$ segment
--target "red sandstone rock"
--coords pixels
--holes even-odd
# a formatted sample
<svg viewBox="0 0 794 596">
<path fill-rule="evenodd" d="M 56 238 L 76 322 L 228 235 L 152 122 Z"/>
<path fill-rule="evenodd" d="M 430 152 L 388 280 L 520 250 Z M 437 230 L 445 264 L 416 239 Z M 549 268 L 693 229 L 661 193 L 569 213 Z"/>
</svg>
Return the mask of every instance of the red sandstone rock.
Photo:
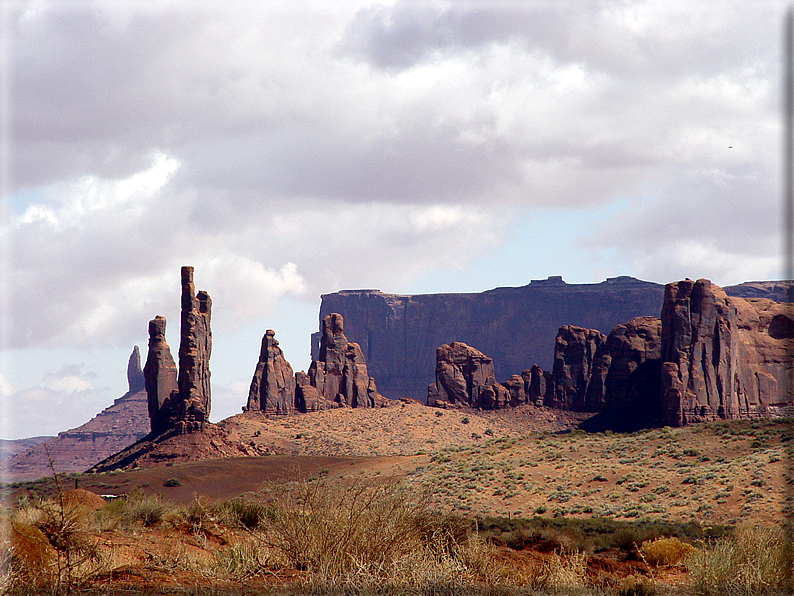
<svg viewBox="0 0 794 596">
<path fill-rule="evenodd" d="M 507 405 L 515 407 L 525 404 L 527 401 L 524 378 L 521 375 L 515 374 L 500 384 L 508 391 L 509 399 Z"/>
<path fill-rule="evenodd" d="M 511 401 L 511 392 L 502 385 L 495 382 L 493 363 L 492 359 L 476 349 L 461 342 L 454 342 L 438 347 L 436 353 L 436 382 L 428 387 L 428 405 L 437 407 L 464 406 L 486 409 L 500 409 L 508 406 Z"/>
<path fill-rule="evenodd" d="M 144 369 L 145 384 L 148 398 L 148 408 L 152 433 L 159 434 L 169 429 L 169 414 L 172 395 L 178 396 L 177 373 L 177 368 L 165 338 L 166 320 L 163 316 L 156 316 L 149 324 L 149 340 L 147 360 Z"/>
<path fill-rule="evenodd" d="M 86 423 L 76 428 L 60 432 L 58 436 L 39 443 L 3 461 L 3 473 L 7 481 L 29 480 L 51 475 L 53 471 L 62 474 L 83 472 L 100 461 L 134 443 L 149 434 L 150 422 L 147 410 L 147 395 L 143 390 L 133 391 L 138 386 L 134 375 L 128 375 L 129 391 Z M 137 350 L 131 354 L 130 362 L 140 364 Z"/>
<path fill-rule="evenodd" d="M 644 368 L 658 367 L 658 362 L 661 356 L 661 344 L 662 324 L 660 319 L 653 317 L 637 317 L 624 324 L 616 326 L 607 337 L 605 348 L 609 358 L 608 373 L 605 378 L 603 405 L 614 409 L 635 408 L 643 401 L 641 392 L 643 372 L 641 368 L 644 363 L 650 363 Z"/>
<path fill-rule="evenodd" d="M 180 396 L 185 405 L 184 410 L 187 431 L 198 430 L 209 417 L 211 404 L 211 395 L 209 363 L 212 345 L 212 335 L 210 326 L 212 301 L 208 293 L 200 290 L 196 295 L 193 279 L 194 267 L 184 266 L 181 270 L 181 320 L 178 381 Z"/>
<path fill-rule="evenodd" d="M 665 299 L 662 311 L 662 333 L 661 406 L 664 424 L 678 425 L 721 418 L 741 418 L 782 414 L 793 402 L 786 378 L 793 373 L 790 355 L 794 346 L 794 320 L 790 305 L 777 303 L 764 299 L 745 299 L 727 296 L 723 290 L 708 280 L 701 279 L 696 282 L 689 280 L 668 284 L 665 289 Z"/>
<path fill-rule="evenodd" d="M 553 382 L 551 373 L 544 371 L 538 365 L 534 365 L 529 369 L 522 371 L 522 377 L 525 383 L 525 390 L 528 402 L 541 407 L 547 400 L 551 401 L 551 392 L 553 389 Z"/>
<path fill-rule="evenodd" d="M 181 268 L 181 317 L 179 363 L 178 373 L 165 338 L 165 319 L 159 315 L 149 323 L 149 349 L 144 375 L 148 397 L 152 432 L 156 435 L 173 430 L 179 433 L 187 433 L 202 430 L 210 412 L 210 381 L 209 360 L 211 353 L 212 334 L 210 329 L 211 309 L 211 299 L 206 292 L 200 291 L 194 296 L 193 267 L 186 266 Z"/>
<path fill-rule="evenodd" d="M 251 411 L 261 411 L 268 414 L 288 414 L 295 411 L 296 379 L 291 366 L 284 356 L 273 330 L 267 330 L 262 340 L 259 360 L 250 386 L 247 409 Z"/>
<path fill-rule="evenodd" d="M 145 390 L 145 380 L 141 366 L 141 360 L 139 348 L 136 344 L 128 361 L 127 374 L 128 384 L 130 393 L 135 393 Z"/>
<path fill-rule="evenodd" d="M 578 411 L 597 411 L 592 404 L 588 404 L 586 399 L 588 387 L 592 375 L 595 355 L 600 346 L 605 342 L 606 336 L 596 330 L 567 325 L 563 325 L 559 329 L 554 346 L 553 389 L 551 400 L 545 405 L 562 409 Z"/>
<path fill-rule="evenodd" d="M 358 343 L 348 341 L 344 333 L 344 322 L 342 316 L 337 313 L 332 313 L 322 318 L 321 343 L 318 360 L 312 362 L 308 374 L 309 385 L 315 388 L 320 396 L 325 400 L 349 407 L 385 407 L 389 402 L 378 392 L 373 380 L 369 377 L 365 360 Z M 315 399 L 312 391 L 300 399 Z"/>
</svg>

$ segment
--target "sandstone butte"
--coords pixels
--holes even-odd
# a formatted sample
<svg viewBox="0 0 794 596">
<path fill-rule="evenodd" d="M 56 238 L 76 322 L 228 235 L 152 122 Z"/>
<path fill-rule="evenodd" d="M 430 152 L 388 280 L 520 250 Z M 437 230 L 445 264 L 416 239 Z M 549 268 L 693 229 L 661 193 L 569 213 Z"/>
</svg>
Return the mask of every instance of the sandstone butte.
<svg viewBox="0 0 794 596">
<path fill-rule="evenodd" d="M 58 436 L 36 445 L 19 454 L 0 462 L 4 479 L 12 481 L 27 480 L 51 475 L 54 468 L 57 473 L 82 472 L 104 459 L 145 437 L 149 432 L 149 421 L 139 349 L 135 346 L 129 360 L 127 369 L 128 391 L 89 421 L 79 427 L 59 433 Z"/>
</svg>

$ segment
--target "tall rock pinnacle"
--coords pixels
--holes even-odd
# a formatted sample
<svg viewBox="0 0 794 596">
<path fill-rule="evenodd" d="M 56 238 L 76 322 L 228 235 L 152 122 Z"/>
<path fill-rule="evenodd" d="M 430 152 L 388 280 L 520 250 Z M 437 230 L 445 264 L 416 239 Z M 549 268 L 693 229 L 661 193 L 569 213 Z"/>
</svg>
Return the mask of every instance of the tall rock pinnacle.
<svg viewBox="0 0 794 596">
<path fill-rule="evenodd" d="M 139 348 L 136 344 L 128 361 L 127 374 L 128 385 L 130 394 L 137 393 L 145 389 L 145 381 L 141 366 L 141 360 Z"/>
<path fill-rule="evenodd" d="M 212 337 L 210 326 L 211 312 L 211 300 L 207 292 L 201 290 L 196 295 L 193 279 L 194 267 L 184 265 L 181 269 L 181 322 L 178 383 L 181 399 L 194 401 L 204 409 L 208 418 L 210 411 L 210 378 L 209 361 L 211 353 Z"/>
<path fill-rule="evenodd" d="M 159 434 L 169 429 L 170 410 L 173 396 L 174 400 L 178 399 L 177 375 L 177 368 L 165 338 L 166 320 L 163 316 L 157 316 L 149 322 L 149 339 L 147 360 L 143 370 L 148 400 L 148 408 L 152 433 Z"/>
<path fill-rule="evenodd" d="M 210 410 L 210 377 L 209 364 L 212 336 L 210 327 L 211 299 L 206 292 L 200 291 L 196 295 L 193 280 L 193 267 L 185 266 L 181 270 L 182 298 L 179 358 L 178 371 L 165 338 L 166 319 L 158 315 L 149 324 L 149 350 L 144 371 L 145 384 L 147 392 L 152 433 L 157 434 L 173 430 L 183 434 L 201 430 L 208 419 Z"/>
</svg>

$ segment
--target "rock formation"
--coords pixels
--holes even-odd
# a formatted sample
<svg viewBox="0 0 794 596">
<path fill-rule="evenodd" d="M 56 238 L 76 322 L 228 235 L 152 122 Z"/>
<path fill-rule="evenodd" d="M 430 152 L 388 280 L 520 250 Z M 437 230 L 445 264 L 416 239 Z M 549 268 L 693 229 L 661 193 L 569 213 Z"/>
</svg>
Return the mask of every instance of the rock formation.
<svg viewBox="0 0 794 596">
<path fill-rule="evenodd" d="M 596 330 L 569 325 L 564 325 L 559 328 L 554 347 L 554 364 L 552 372 L 553 388 L 551 400 L 546 405 L 558 408 L 577 411 L 598 411 L 598 405 L 588 403 L 586 399 L 591 378 L 596 354 L 606 340 L 606 336 Z"/>
<path fill-rule="evenodd" d="M 793 372 L 790 355 L 794 344 L 794 320 L 790 305 L 777 303 L 764 299 L 747 300 L 727 296 L 723 290 L 708 280 L 702 279 L 696 281 L 686 280 L 666 285 L 662 315 L 661 368 L 661 406 L 663 423 L 677 425 L 720 418 L 742 418 L 778 414 L 793 401 L 787 380 Z"/>
<path fill-rule="evenodd" d="M 147 394 L 140 389 L 141 379 L 139 350 L 136 346 L 130 357 L 128 368 L 128 378 L 129 390 L 88 422 L 76 428 L 61 432 L 57 437 L 49 438 L 1 462 L 4 480 L 11 481 L 28 480 L 52 475 L 51 461 L 56 472 L 65 474 L 83 472 L 98 462 L 136 442 L 149 433 L 149 419 L 147 411 Z"/>
<path fill-rule="evenodd" d="M 427 392 L 427 405 L 438 407 L 463 406 L 486 409 L 500 409 L 510 405 L 512 397 L 521 395 L 515 387 L 515 378 L 511 377 L 512 391 L 495 381 L 493 360 L 478 350 L 461 342 L 454 342 L 437 347 L 435 382 L 429 385 Z M 522 385 L 524 380 L 518 377 Z"/>
<path fill-rule="evenodd" d="M 339 313 L 332 313 L 322 318 L 321 335 L 321 342 L 318 359 L 311 363 L 308 373 L 309 385 L 315 388 L 320 396 L 327 402 L 334 402 L 344 406 L 369 408 L 387 405 L 386 399 L 378 392 L 373 379 L 369 377 L 364 355 L 357 343 L 348 341 L 344 333 L 344 319 Z"/>
<path fill-rule="evenodd" d="M 293 412 L 308 412 L 340 407 L 363 408 L 388 406 L 388 400 L 378 392 L 374 379 L 369 377 L 365 360 L 358 344 L 348 341 L 344 333 L 344 321 L 340 314 L 333 313 L 324 317 L 321 326 L 322 341 L 318 359 L 311 363 L 308 373 L 301 371 L 294 374 L 275 338 L 275 332 L 268 329 L 263 339 L 259 359 L 251 385 L 247 404 L 243 411 L 260 411 L 267 414 L 289 414 Z"/>
<path fill-rule="evenodd" d="M 201 290 L 196 294 L 193 279 L 193 267 L 186 266 L 181 268 L 181 322 L 179 356 L 179 369 L 178 382 L 181 399 L 187 403 L 187 410 L 193 409 L 207 419 L 210 413 L 211 397 L 209 362 L 211 354 L 212 336 L 210 326 L 212 302 L 207 292 Z"/>
<path fill-rule="evenodd" d="M 181 315 L 179 365 L 177 369 L 165 338 L 166 319 L 158 315 L 149 324 L 149 349 L 144 372 L 152 433 L 156 435 L 173 430 L 180 434 L 202 430 L 210 412 L 210 377 L 209 364 L 212 336 L 210 328 L 211 310 L 211 299 L 206 292 L 200 291 L 196 295 L 193 280 L 193 267 L 186 266 L 181 268 Z"/>
<path fill-rule="evenodd" d="M 148 400 L 148 410 L 151 423 L 151 431 L 157 435 L 171 428 L 172 423 L 170 419 L 172 399 L 177 400 L 179 394 L 177 380 L 177 367 L 165 338 L 166 320 L 163 316 L 156 316 L 149 324 L 148 328 L 149 338 L 147 360 L 143 371 Z"/>
<path fill-rule="evenodd" d="M 250 387 L 247 408 L 251 411 L 261 411 L 268 414 L 289 414 L 295 410 L 296 379 L 292 368 L 284 356 L 273 330 L 267 330 L 262 342 L 259 360 Z"/>
<path fill-rule="evenodd" d="M 349 339 L 359 344 L 367 362 L 370 375 L 374 376 L 382 393 L 391 398 L 409 397 L 422 400 L 434 376 L 432 365 L 437 347 L 455 340 L 476 347 L 493 358 L 496 379 L 505 379 L 535 363 L 547 370 L 552 369 L 551 346 L 561 325 L 575 325 L 608 333 L 615 325 L 637 316 L 659 314 L 664 286 L 627 277 L 614 278 L 598 284 L 567 284 L 557 276 L 516 288 L 499 288 L 481 293 L 417 295 L 410 296 L 386 294 L 376 290 L 347 290 L 322 296 L 321 318 L 333 312 L 342 314 L 345 321 L 345 331 Z M 314 338 L 313 358 L 318 359 L 320 338 L 318 333 Z"/>
<path fill-rule="evenodd" d="M 629 409 L 638 410 L 650 414 L 649 410 L 658 408 L 652 406 L 653 394 L 658 394 L 658 375 L 661 353 L 661 320 L 654 317 L 637 317 L 613 329 L 607 338 L 604 349 L 607 372 L 604 383 L 602 406 L 616 410 Z M 591 387 L 597 385 L 591 382 Z"/>
<path fill-rule="evenodd" d="M 130 394 L 145 390 L 145 380 L 141 366 L 140 350 L 136 344 L 128 361 L 127 374 L 128 385 Z"/>
<path fill-rule="evenodd" d="M 433 363 L 437 347 L 455 340 L 476 347 L 493 358 L 496 379 L 504 379 L 534 363 L 549 371 L 553 364 L 551 347 L 560 326 L 572 325 L 608 333 L 617 325 L 639 316 L 659 317 L 664 293 L 663 285 L 621 276 L 596 284 L 567 284 L 559 277 L 535 280 L 523 287 L 499 288 L 481 293 L 412 295 L 385 294 L 377 290 L 346 290 L 322 296 L 320 319 L 331 313 L 339 313 L 344 317 L 346 334 L 349 340 L 358 343 L 366 359 L 370 375 L 377 378 L 380 391 L 388 398 L 408 397 L 423 400 L 434 377 Z M 737 295 L 749 293 L 756 297 L 774 298 L 784 291 L 782 282 L 752 282 L 735 287 Z M 312 359 L 319 359 L 320 333 L 313 336 Z M 725 290 L 733 296 L 734 286 Z"/>
<path fill-rule="evenodd" d="M 553 389 L 553 379 L 550 372 L 545 371 L 535 364 L 529 369 L 522 371 L 522 377 L 525 383 L 525 390 L 528 402 L 538 406 L 544 405 L 547 400 L 551 400 Z"/>
</svg>

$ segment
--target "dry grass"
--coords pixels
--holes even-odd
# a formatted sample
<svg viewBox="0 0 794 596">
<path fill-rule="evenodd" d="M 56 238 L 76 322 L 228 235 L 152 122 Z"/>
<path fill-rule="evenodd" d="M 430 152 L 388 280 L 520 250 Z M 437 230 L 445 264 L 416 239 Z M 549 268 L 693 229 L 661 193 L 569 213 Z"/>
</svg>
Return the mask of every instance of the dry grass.
<svg viewBox="0 0 794 596">
<path fill-rule="evenodd" d="M 715 544 L 698 549 L 689 555 L 687 560 L 689 584 L 696 594 L 707 595 L 730 595 L 745 596 L 782 593 L 793 570 L 788 567 L 791 561 L 790 554 L 791 545 L 787 542 L 783 529 L 778 527 L 753 527 L 745 525 L 736 529 L 735 536 L 718 540 Z"/>
</svg>

